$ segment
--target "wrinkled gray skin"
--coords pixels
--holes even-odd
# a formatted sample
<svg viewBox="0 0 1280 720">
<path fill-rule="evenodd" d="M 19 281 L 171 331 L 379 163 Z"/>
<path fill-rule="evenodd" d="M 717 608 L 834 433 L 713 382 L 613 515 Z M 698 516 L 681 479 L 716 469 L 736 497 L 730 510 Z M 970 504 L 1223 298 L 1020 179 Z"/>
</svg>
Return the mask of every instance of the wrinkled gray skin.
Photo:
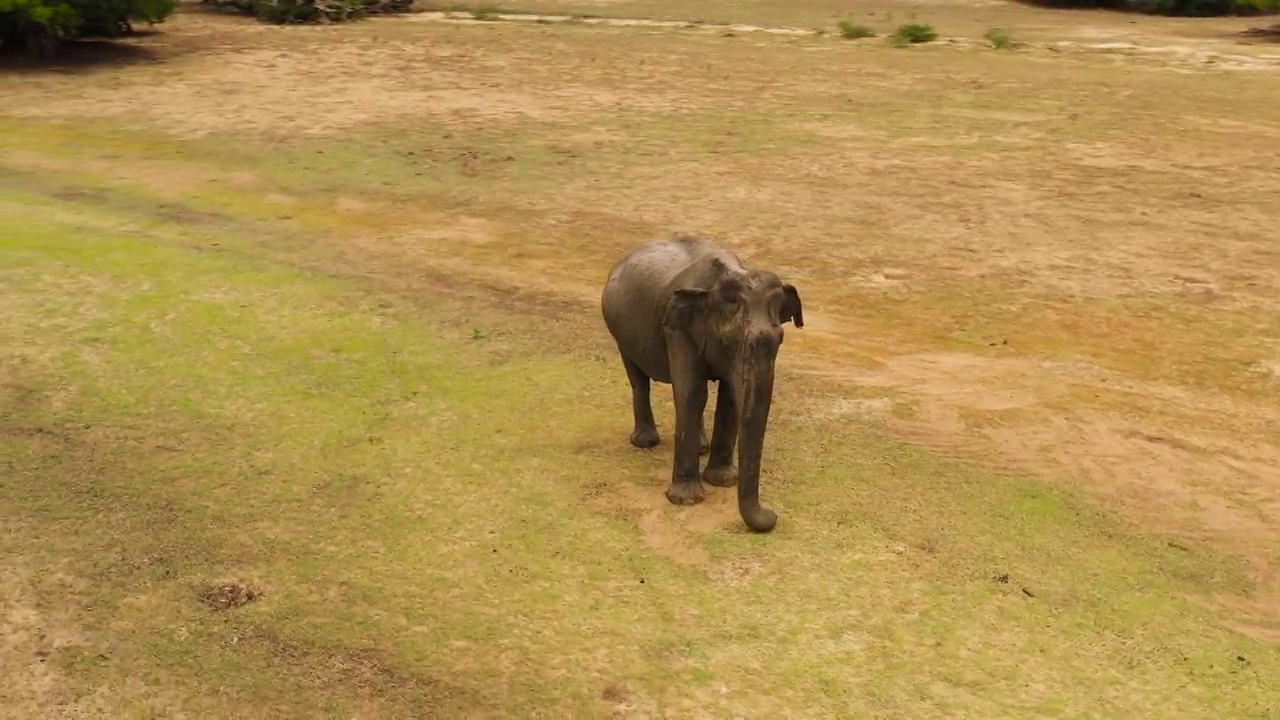
<svg viewBox="0 0 1280 720">
<path fill-rule="evenodd" d="M 759 504 L 759 477 L 763 444 L 772 397 L 776 356 L 783 339 L 783 323 L 804 326 L 799 293 L 771 272 L 746 269 L 735 254 L 696 238 L 651 241 L 628 254 L 613 267 L 602 296 L 602 310 L 607 327 L 617 343 L 633 392 L 634 429 L 630 443 L 646 449 L 659 443 L 650 400 L 651 379 L 673 385 L 676 415 L 672 482 L 665 494 L 673 504 L 696 504 L 704 499 L 703 482 L 727 488 L 737 482 L 740 514 L 751 531 L 769 532 L 776 526 L 777 514 Z M 705 442 L 703 415 L 708 400 L 708 381 L 719 381 L 711 442 Z M 699 455 L 710 452 L 706 468 L 699 476 Z M 739 443 L 736 469 L 733 463 L 735 441 Z"/>
</svg>

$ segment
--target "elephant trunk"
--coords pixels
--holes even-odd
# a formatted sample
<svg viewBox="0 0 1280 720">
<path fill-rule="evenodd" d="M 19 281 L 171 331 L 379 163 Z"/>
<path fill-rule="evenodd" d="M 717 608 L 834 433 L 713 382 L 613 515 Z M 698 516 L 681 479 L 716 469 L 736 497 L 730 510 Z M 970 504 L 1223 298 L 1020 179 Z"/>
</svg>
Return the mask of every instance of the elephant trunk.
<svg viewBox="0 0 1280 720">
<path fill-rule="evenodd" d="M 771 404 L 774 376 L 774 364 L 779 343 L 777 339 L 769 335 L 763 335 L 753 339 L 742 359 L 737 385 L 739 424 L 738 464 L 739 468 L 738 497 L 740 514 L 746 524 L 752 531 L 764 533 L 773 530 L 778 518 L 773 511 L 759 504 L 759 482 L 763 445 Z"/>
</svg>

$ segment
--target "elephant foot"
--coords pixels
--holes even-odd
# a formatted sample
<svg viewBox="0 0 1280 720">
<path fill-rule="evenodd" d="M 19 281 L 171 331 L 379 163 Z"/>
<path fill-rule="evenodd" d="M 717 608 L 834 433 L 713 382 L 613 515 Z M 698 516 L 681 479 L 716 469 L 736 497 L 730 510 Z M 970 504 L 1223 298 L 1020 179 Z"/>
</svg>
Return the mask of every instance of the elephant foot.
<svg viewBox="0 0 1280 720">
<path fill-rule="evenodd" d="M 702 480 L 708 484 L 719 487 L 732 487 L 738 482 L 738 468 L 732 464 L 720 466 L 709 466 L 702 472 Z"/>
<path fill-rule="evenodd" d="M 700 480 L 695 479 L 690 481 L 673 482 L 666 491 L 666 496 L 671 503 L 679 505 L 693 505 L 702 502 L 705 496 L 705 492 Z"/>
<path fill-rule="evenodd" d="M 645 449 L 654 447 L 659 444 L 660 439 L 656 428 L 644 428 L 635 430 L 630 437 L 630 442 L 634 447 Z"/>
</svg>

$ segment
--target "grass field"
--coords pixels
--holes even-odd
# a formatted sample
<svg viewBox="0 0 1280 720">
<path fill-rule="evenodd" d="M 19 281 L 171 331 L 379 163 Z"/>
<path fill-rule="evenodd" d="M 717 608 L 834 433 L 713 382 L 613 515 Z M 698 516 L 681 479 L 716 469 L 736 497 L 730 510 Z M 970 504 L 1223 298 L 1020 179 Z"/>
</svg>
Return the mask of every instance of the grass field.
<svg viewBox="0 0 1280 720">
<path fill-rule="evenodd" d="M 59 68 L 6 67 L 0 128 L 0 237 L 5 255 L 0 704 L 16 717 L 457 717 L 1280 718 L 1280 246 L 1280 50 L 1238 42 L 1247 20 L 1181 21 L 972 3 L 866 6 L 867 23 L 883 34 L 914 16 L 955 41 L 898 49 L 882 38 L 840 39 L 840 3 L 529 2 L 509 11 L 690 21 L 692 28 L 587 22 L 459 21 L 428 15 L 319 28 L 278 28 L 189 10 L 121 50 L 80 53 Z M 731 491 L 715 489 L 695 508 L 666 503 L 671 448 L 631 449 L 629 388 L 596 306 L 608 266 L 632 245 L 677 230 L 711 234 L 801 288 L 807 325 L 787 335 L 765 454 L 764 502 L 780 512 L 779 528 L 765 537 L 744 530 Z M 998 25 L 1027 44 L 1013 51 L 982 47 L 982 33 Z M 827 29 L 821 36 L 711 27 L 714 23 Z M 660 427 L 670 436 L 670 398 L 655 392 Z"/>
</svg>

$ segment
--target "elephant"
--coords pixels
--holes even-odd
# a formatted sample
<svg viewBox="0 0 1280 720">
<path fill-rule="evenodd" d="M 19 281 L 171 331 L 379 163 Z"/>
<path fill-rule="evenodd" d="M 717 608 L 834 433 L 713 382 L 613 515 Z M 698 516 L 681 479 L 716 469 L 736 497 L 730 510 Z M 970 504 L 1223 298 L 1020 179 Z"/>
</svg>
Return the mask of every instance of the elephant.
<svg viewBox="0 0 1280 720">
<path fill-rule="evenodd" d="M 600 300 L 604 321 L 620 353 L 631 386 L 634 428 L 629 441 L 638 448 L 652 448 L 660 442 L 650 402 L 651 381 L 672 384 L 676 416 L 671 483 L 665 494 L 673 504 L 692 505 L 705 499 L 703 482 L 722 488 L 737 484 L 739 513 L 750 530 L 767 534 L 775 528 L 777 514 L 759 503 L 759 481 L 763 444 L 772 398 L 776 357 L 784 337 L 783 325 L 791 321 L 797 329 L 804 325 L 799 291 L 770 271 L 748 269 L 736 254 L 700 237 L 678 236 L 651 241 L 632 250 L 612 267 Z M 703 419 L 711 380 L 718 384 L 711 439 L 707 443 Z M 706 468 L 699 475 L 699 456 L 709 454 Z M 736 441 L 738 466 L 733 465 Z"/>
</svg>

